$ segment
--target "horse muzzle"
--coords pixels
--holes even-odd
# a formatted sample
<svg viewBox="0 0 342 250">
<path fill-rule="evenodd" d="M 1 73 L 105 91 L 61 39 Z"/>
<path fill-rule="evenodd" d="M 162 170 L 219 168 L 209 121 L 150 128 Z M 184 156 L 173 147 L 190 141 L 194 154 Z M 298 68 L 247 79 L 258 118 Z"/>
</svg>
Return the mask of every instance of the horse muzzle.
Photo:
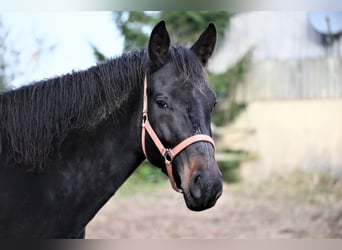
<svg viewBox="0 0 342 250">
<path fill-rule="evenodd" d="M 191 154 L 188 158 L 184 163 L 185 163 L 180 174 L 180 178 L 181 182 L 180 185 L 183 192 L 185 202 L 187 206 L 190 210 L 197 211 L 201 211 L 213 207 L 218 199 L 222 193 L 222 174 L 218 167 L 217 163 L 214 159 L 214 156 L 209 156 L 206 154 Z"/>
</svg>

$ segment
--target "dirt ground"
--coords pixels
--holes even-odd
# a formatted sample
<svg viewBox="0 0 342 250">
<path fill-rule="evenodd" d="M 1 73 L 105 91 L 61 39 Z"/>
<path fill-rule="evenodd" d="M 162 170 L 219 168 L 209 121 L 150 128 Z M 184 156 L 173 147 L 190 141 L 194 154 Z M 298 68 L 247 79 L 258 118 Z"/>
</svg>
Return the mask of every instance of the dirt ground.
<svg viewBox="0 0 342 250">
<path fill-rule="evenodd" d="M 105 239 L 120 238 L 128 239 L 173 238 L 254 238 L 342 238 L 342 199 L 329 191 L 323 189 L 309 193 L 310 189 L 287 187 L 282 187 L 281 191 L 271 185 L 259 187 L 252 184 L 246 183 L 242 184 L 225 184 L 223 195 L 212 209 L 200 212 L 192 212 L 186 208 L 182 195 L 176 193 L 166 184 L 159 184 L 153 189 L 139 191 L 133 194 L 116 194 L 100 211 L 90 223 L 87 228 L 86 238 L 94 239 L 99 238 Z"/>
</svg>

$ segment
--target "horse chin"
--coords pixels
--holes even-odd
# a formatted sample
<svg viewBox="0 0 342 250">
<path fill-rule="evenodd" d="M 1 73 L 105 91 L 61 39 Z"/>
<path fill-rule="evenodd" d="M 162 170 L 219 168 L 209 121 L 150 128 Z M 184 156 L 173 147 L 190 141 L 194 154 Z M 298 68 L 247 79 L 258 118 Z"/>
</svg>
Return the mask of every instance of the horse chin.
<svg viewBox="0 0 342 250">
<path fill-rule="evenodd" d="M 221 196 L 222 192 L 217 195 L 218 196 L 214 199 L 208 202 L 196 202 L 191 196 L 191 195 L 183 191 L 183 195 L 184 197 L 185 203 L 189 210 L 196 212 L 198 212 L 206 210 L 211 208 L 214 207 L 219 197 Z"/>
</svg>

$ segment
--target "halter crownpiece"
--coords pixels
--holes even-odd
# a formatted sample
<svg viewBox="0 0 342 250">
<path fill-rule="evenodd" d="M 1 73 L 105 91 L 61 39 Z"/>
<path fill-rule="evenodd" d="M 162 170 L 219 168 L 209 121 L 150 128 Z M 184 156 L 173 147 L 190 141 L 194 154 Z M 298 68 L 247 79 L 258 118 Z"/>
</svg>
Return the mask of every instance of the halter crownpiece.
<svg viewBox="0 0 342 250">
<path fill-rule="evenodd" d="M 178 192 L 182 192 L 182 190 L 178 188 L 174 179 L 172 169 L 172 162 L 175 157 L 182 151 L 190 145 L 196 142 L 202 141 L 210 143 L 215 149 L 215 144 L 213 140 L 210 136 L 203 134 L 197 134 L 189 137 L 178 144 L 178 145 L 171 149 L 169 148 L 165 148 L 158 136 L 152 128 L 148 118 L 148 109 L 147 86 L 147 79 L 145 75 L 144 82 L 144 91 L 143 102 L 142 125 L 142 139 L 141 137 L 142 144 L 142 148 L 145 156 L 148 160 L 148 158 L 146 153 L 145 140 L 146 131 L 153 141 L 155 145 L 158 149 L 160 153 L 165 159 L 165 165 L 170 182 L 173 189 Z"/>
</svg>

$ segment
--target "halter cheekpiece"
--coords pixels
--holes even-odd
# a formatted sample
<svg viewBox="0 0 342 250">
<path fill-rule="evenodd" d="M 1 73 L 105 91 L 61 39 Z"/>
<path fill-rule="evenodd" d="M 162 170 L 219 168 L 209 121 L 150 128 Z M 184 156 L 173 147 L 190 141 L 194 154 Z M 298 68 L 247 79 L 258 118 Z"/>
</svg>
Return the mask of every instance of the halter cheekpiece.
<svg viewBox="0 0 342 250">
<path fill-rule="evenodd" d="M 142 137 L 141 139 L 142 143 L 142 147 L 145 157 L 148 159 L 146 152 L 145 143 L 145 137 L 146 131 L 153 141 L 155 145 L 158 149 L 160 153 L 165 159 L 165 164 L 168 176 L 170 180 L 171 185 L 174 190 L 178 192 L 182 192 L 182 190 L 178 188 L 174 179 L 172 169 L 172 162 L 175 157 L 182 151 L 190 145 L 197 142 L 202 141 L 210 143 L 215 149 L 215 144 L 213 140 L 210 136 L 203 134 L 197 134 L 189 137 L 178 144 L 178 145 L 171 149 L 169 148 L 165 148 L 158 136 L 152 128 L 148 118 L 148 109 L 147 86 L 147 79 L 145 75 L 144 82 L 144 91 L 143 102 L 142 125 Z"/>
</svg>

